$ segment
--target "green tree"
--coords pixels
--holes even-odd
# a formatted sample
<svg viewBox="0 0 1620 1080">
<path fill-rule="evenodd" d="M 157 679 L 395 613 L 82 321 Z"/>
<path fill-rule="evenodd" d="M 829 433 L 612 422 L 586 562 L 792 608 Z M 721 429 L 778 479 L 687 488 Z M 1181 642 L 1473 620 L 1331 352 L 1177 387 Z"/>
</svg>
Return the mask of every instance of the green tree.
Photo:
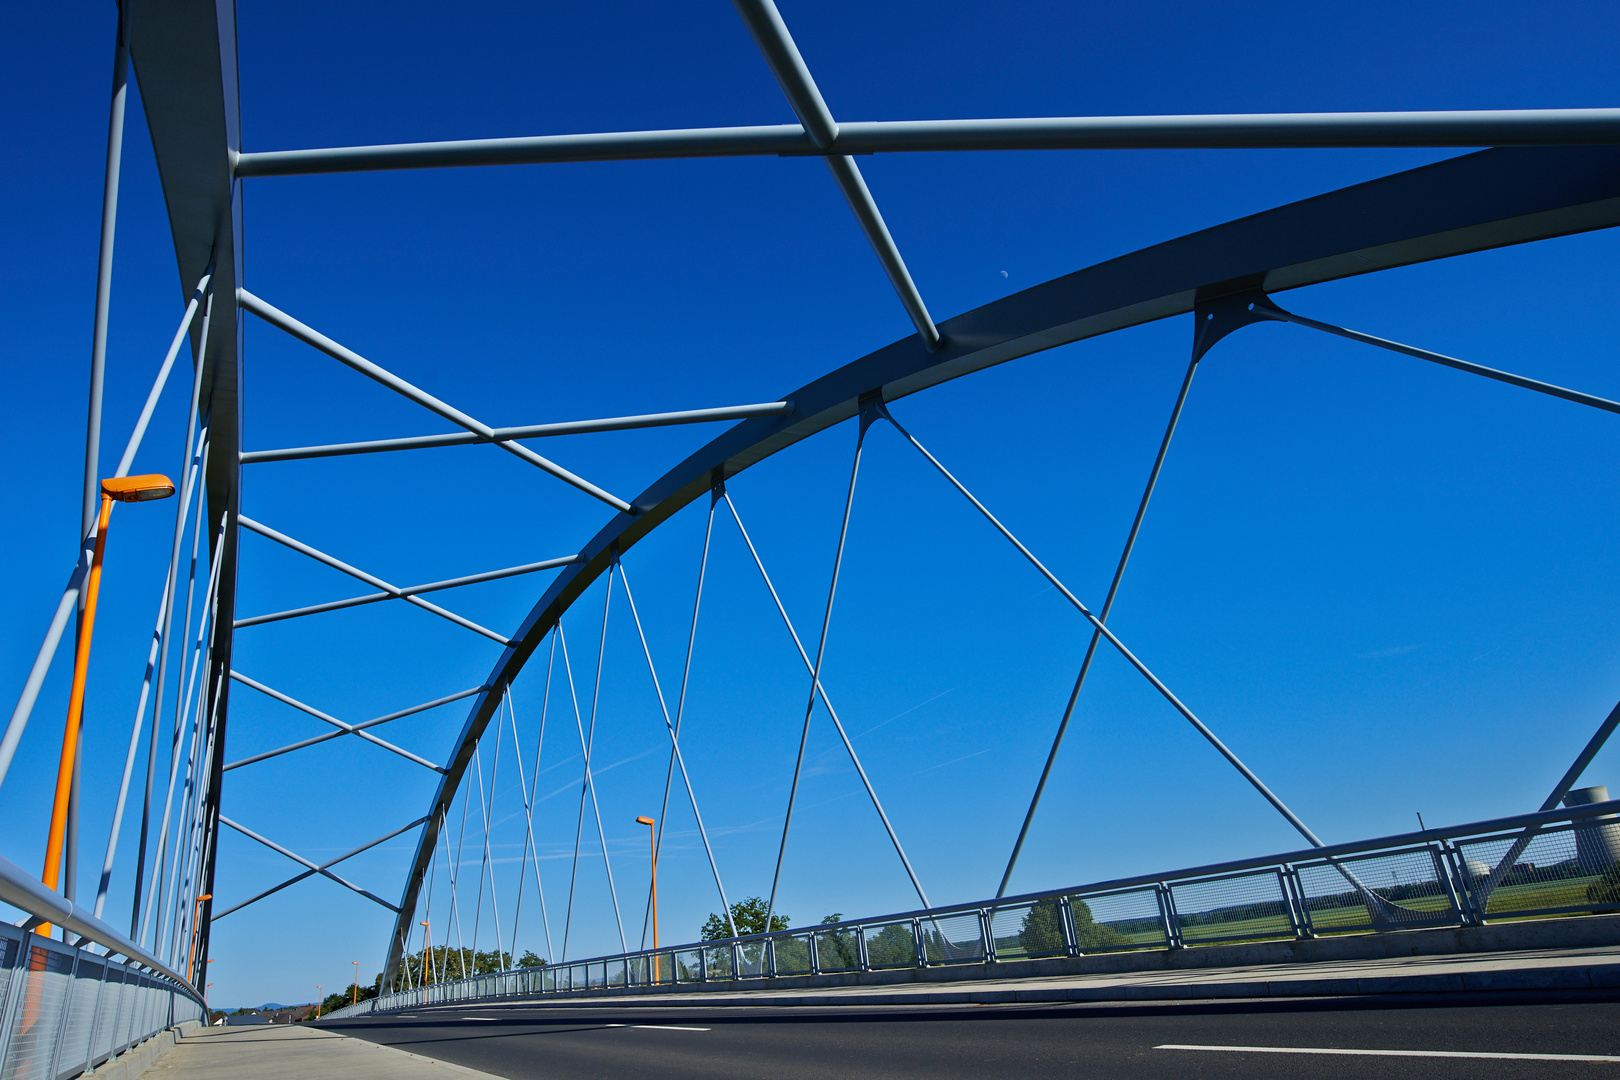
<svg viewBox="0 0 1620 1080">
<path fill-rule="evenodd" d="M 531 950 L 526 950 L 523 955 L 519 958 L 517 965 L 520 968 L 542 968 L 547 966 L 547 960 L 538 956 Z"/>
<path fill-rule="evenodd" d="M 1054 902 L 1036 903 L 1025 913 L 1018 936 L 1019 941 L 1026 955 L 1034 957 L 1062 954 L 1065 950 L 1059 906 Z"/>
<path fill-rule="evenodd" d="M 1597 880 L 1587 887 L 1586 896 L 1589 903 L 1606 905 L 1620 903 L 1620 864 L 1609 868 Z"/>
<path fill-rule="evenodd" d="M 767 904 L 763 897 L 753 896 L 732 904 L 730 909 L 737 937 L 789 929 L 791 923 L 788 917 L 779 913 L 771 913 L 769 927 L 766 926 Z M 701 941 L 723 940 L 733 936 L 725 918 L 721 913 L 711 913 L 701 930 Z"/>
</svg>

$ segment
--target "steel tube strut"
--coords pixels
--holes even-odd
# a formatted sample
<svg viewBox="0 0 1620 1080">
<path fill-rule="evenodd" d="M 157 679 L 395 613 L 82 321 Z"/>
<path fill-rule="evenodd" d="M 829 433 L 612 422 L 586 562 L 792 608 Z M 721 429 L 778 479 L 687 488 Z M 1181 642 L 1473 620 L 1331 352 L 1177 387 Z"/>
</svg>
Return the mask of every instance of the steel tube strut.
<svg viewBox="0 0 1620 1080">
<path fill-rule="evenodd" d="M 1053 574 L 952 474 L 897 421 L 885 411 L 885 416 L 896 429 L 1027 559 L 1123 657 L 1146 678 L 1169 704 L 1174 708 L 1313 846 L 1323 846 L 1321 840 L 1222 741 Z"/>
<path fill-rule="evenodd" d="M 422 817 L 322 864 L 316 869 L 309 869 L 223 911 L 212 914 L 209 921 L 214 922 L 283 889 L 324 871 L 333 866 L 421 825 L 429 819 Z"/>
<path fill-rule="evenodd" d="M 238 288 L 238 302 L 246 310 L 410 400 L 507 451 L 622 512 L 630 512 L 630 504 L 536 453 L 510 440 L 497 437 L 495 430 L 346 348 L 243 289 Z"/>
<path fill-rule="evenodd" d="M 1098 617 L 1098 623 L 1106 623 L 1115 600 L 1190 389 L 1200 358 L 1196 353 L 1188 366 L 1119 561 Z M 1047 758 L 996 894 L 999 899 L 1006 891 L 1064 738 L 1101 637 L 1101 631 L 1094 629 Z"/>
<path fill-rule="evenodd" d="M 241 526 L 375 587 L 385 590 L 391 597 L 403 600 L 504 645 L 511 645 L 510 640 L 499 634 L 403 590 L 303 543 L 245 516 L 239 515 L 238 522 Z"/>
<path fill-rule="evenodd" d="M 366 729 L 476 695 L 485 691 L 487 687 L 476 687 L 349 726 L 339 730 L 326 733 L 272 750 L 264 752 L 224 765 L 222 771 L 228 771 L 337 738 L 346 734 L 362 732 Z"/>
<path fill-rule="evenodd" d="M 519 889 L 515 906 L 512 951 L 515 956 L 522 901 L 531 852 L 534 856 L 532 864 L 539 897 L 548 961 L 555 955 L 549 928 L 549 917 L 538 867 L 538 853 L 533 834 L 532 811 L 549 705 L 549 696 L 556 642 L 553 636 L 551 648 L 552 656 L 548 663 L 547 676 L 532 776 L 526 778 L 524 774 L 519 736 L 509 686 L 505 688 L 506 708 L 511 722 L 514 739 L 514 753 L 520 773 L 520 791 L 523 795 L 526 826 L 525 850 L 520 860 Z"/>
<path fill-rule="evenodd" d="M 241 453 L 241 464 L 284 461 L 445 446 L 480 444 L 500 440 L 511 440 L 638 429 L 791 414 L 795 405 L 790 400 L 750 405 L 681 411 L 513 427 L 494 428 L 494 440 L 469 432 L 346 443 Z"/>
<path fill-rule="evenodd" d="M 840 130 L 804 61 L 773 0 L 732 0 L 735 6 L 815 148 L 826 151 L 836 142 Z M 848 156 L 833 153 L 826 158 L 827 165 L 897 294 L 929 350 L 936 350 L 942 340 L 856 163 Z"/>
<path fill-rule="evenodd" d="M 230 678 L 279 701 L 338 728 L 337 735 L 348 734 L 356 736 L 397 754 L 415 763 L 442 774 L 445 770 L 436 764 L 386 741 L 355 725 L 346 723 L 232 669 L 229 673 Z M 268 757 L 284 751 L 273 751 Z"/>
<path fill-rule="evenodd" d="M 390 910 L 398 912 L 398 908 L 364 889 L 338 876 L 325 867 L 315 863 L 221 815 L 219 819 L 221 823 L 308 868 L 312 873 L 321 875 L 369 899 Z"/>
<path fill-rule="evenodd" d="M 420 585 L 399 588 L 396 592 L 382 592 L 258 616 L 235 620 L 232 628 L 240 628 L 352 607 L 510 577 L 568 565 L 579 562 L 580 555 L 558 558 Z"/>
<path fill-rule="evenodd" d="M 1555 146 L 1608 144 L 1620 141 L 1620 109 L 1511 110 L 1165 115 L 856 122 L 840 122 L 832 142 L 822 147 L 799 124 L 538 136 L 244 153 L 235 156 L 235 174 L 241 178 L 422 168 L 649 159 L 962 151 L 1115 149 L 1249 149 L 1284 148 Z"/>
</svg>

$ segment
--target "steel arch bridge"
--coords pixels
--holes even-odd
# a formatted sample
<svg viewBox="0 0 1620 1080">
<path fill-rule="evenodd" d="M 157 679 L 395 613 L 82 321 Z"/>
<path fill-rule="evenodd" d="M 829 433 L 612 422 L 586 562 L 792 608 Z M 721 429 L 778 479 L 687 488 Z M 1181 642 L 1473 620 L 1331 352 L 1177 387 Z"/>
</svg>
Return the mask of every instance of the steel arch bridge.
<svg viewBox="0 0 1620 1080">
<path fill-rule="evenodd" d="M 1620 403 L 1314 320 L 1274 299 L 1293 288 L 1620 225 L 1620 110 L 1095 117 L 842 123 L 834 118 L 772 0 L 733 0 L 799 121 L 791 125 L 548 136 L 253 153 L 241 148 L 234 6 L 229 0 L 138 0 L 126 0 L 114 66 L 137 73 L 172 230 L 182 300 L 189 306 L 152 400 L 187 336 L 195 358 L 182 493 L 203 492 L 192 543 L 202 543 L 212 576 L 181 632 L 181 660 L 200 673 L 176 738 L 193 746 L 193 768 L 171 809 L 182 830 L 167 857 L 171 803 L 143 808 L 142 874 L 155 859 L 130 937 L 194 980 L 208 960 L 216 869 L 222 823 L 291 856 L 311 875 L 323 874 L 395 911 L 384 972 L 399 972 L 450 808 L 511 685 L 591 584 L 616 576 L 635 613 L 620 559 L 683 508 L 709 498 L 711 523 L 730 479 L 785 449 L 856 418 L 861 442 L 870 424 L 891 423 L 1069 602 L 1094 632 L 1065 711 L 1024 821 L 1027 830 L 1095 650 L 1115 649 L 1313 846 L 1318 837 L 1105 624 L 1200 358 L 1224 336 L 1257 321 L 1286 321 L 1612 413 Z M 518 428 L 495 428 L 426 392 L 245 289 L 243 186 L 284 176 L 426 168 L 765 155 L 821 157 L 915 328 L 914 332 L 766 403 Z M 943 321 L 933 318 L 860 172 L 857 156 L 930 151 L 1003 153 L 1102 148 L 1298 148 L 1390 146 L 1490 148 L 1245 217 L 1084 268 Z M 956 379 L 1072 342 L 1191 314 L 1191 359 L 1107 600 L 1093 612 L 888 411 L 892 403 Z M 576 554 L 421 586 L 396 586 L 256 521 L 240 497 L 243 465 L 488 442 L 604 503 L 605 523 Z M 248 627 L 383 600 L 414 604 L 502 645 L 502 652 L 478 687 L 359 725 L 342 722 L 232 670 L 234 634 Z M 415 830 L 416 850 L 396 905 L 337 877 L 329 868 L 277 846 L 220 813 L 228 770 L 346 735 L 367 739 L 436 771 L 440 779 L 421 816 L 381 840 Z M 458 434 L 263 451 L 242 447 L 242 333 L 248 314 L 282 330 L 461 428 Z M 735 422 L 633 497 L 621 498 L 534 451 L 526 441 L 555 434 L 717 421 Z M 92 392 L 84 544 L 59 611 L 0 745 L 2 783 L 89 567 L 99 458 L 100 393 L 123 102 L 121 74 L 115 89 Z M 240 539 L 245 528 L 368 583 L 374 593 L 268 615 L 241 616 L 236 605 Z M 236 762 L 227 753 L 232 682 L 267 693 L 334 726 L 334 732 Z M 447 587 L 552 569 L 559 571 L 515 630 L 484 628 L 423 598 Z M 470 704 L 448 759 L 428 762 L 369 733 L 372 725 L 460 699 Z M 837 719 L 818 672 L 827 635 L 799 634 L 778 601 L 809 677 L 806 728 L 818 698 Z M 1617 723 L 1616 709 L 1542 809 L 1557 805 Z M 659 690 L 674 768 L 679 761 L 680 696 Z M 174 564 L 158 639 L 168 638 L 181 602 Z M 925 908 L 929 904 L 869 782 L 865 785 Z M 162 817 L 161 840 L 145 850 L 145 819 Z M 825 617 L 830 618 L 839 565 L 835 561 Z M 145 419 L 120 467 L 127 471 Z M 1002 891 L 1024 836 L 1017 836 Z"/>
</svg>

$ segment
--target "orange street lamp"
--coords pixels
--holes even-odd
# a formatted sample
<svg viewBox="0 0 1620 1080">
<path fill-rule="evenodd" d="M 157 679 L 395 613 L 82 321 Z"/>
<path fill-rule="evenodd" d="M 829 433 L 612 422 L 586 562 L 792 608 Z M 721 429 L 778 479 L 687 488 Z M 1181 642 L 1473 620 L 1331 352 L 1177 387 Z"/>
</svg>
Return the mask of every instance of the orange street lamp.
<svg viewBox="0 0 1620 1080">
<path fill-rule="evenodd" d="M 46 887 L 56 891 L 58 885 L 68 806 L 78 748 L 90 648 L 108 526 L 113 501 L 140 502 L 166 498 L 174 494 L 174 484 L 165 476 L 154 474 L 102 480 L 102 500 L 91 567 L 85 582 L 84 613 L 80 625 L 70 699 L 48 836 L 42 880 Z M 36 933 L 50 937 L 51 925 L 47 923 L 38 927 Z"/>
<path fill-rule="evenodd" d="M 431 939 L 430 925 L 428 921 L 422 921 L 418 923 L 424 927 L 423 969 L 421 981 L 421 985 L 426 986 L 428 982 L 429 966 L 429 951 Z"/>
<path fill-rule="evenodd" d="M 193 969 L 195 958 L 197 941 L 200 936 L 200 930 L 198 926 L 201 905 L 212 898 L 212 893 L 200 896 L 196 899 L 191 934 L 191 948 L 187 971 L 188 980 L 194 981 Z"/>
<path fill-rule="evenodd" d="M 657 851 L 655 819 L 645 816 L 637 816 L 636 823 L 649 827 L 651 859 L 651 915 L 653 946 L 655 951 L 653 977 L 655 982 L 661 981 L 661 966 L 656 953 L 658 946 L 658 928 L 656 894 L 656 867 Z"/>
<path fill-rule="evenodd" d="M 320 992 L 322 988 L 320 985 L 317 985 L 316 1010 L 314 1018 L 318 1020 L 320 1017 L 320 1010 L 322 1001 Z"/>
<path fill-rule="evenodd" d="M 357 1004 L 358 998 L 358 962 L 351 962 L 355 969 L 355 973 L 354 990 L 352 1004 Z"/>
</svg>

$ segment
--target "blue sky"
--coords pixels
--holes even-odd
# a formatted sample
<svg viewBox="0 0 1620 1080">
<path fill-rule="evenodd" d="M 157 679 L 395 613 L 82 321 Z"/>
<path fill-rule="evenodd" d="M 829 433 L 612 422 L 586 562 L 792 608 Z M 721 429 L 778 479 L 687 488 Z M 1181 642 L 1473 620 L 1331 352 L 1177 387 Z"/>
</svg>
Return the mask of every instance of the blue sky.
<svg viewBox="0 0 1620 1080">
<path fill-rule="evenodd" d="M 1112 621 L 1117 632 L 1327 840 L 1533 809 L 1617 698 L 1615 418 L 1289 326 L 1262 325 L 1228 338 L 1204 362 Z M 823 167 L 806 159 L 565 165 L 259 180 L 246 183 L 246 284 L 261 296 L 484 421 L 507 425 L 767 400 L 910 332 L 909 323 Z M 1250 5 L 1240 19 L 1196 5 L 785 5 L 782 10 L 837 117 L 851 119 L 1190 112 L 1615 105 L 1610 6 Z M 1080 619 L 890 430 L 869 437 L 826 663 L 826 683 L 930 897 L 941 903 L 993 894 L 1087 637 Z M 791 121 L 792 116 L 731 7 L 241 4 L 243 143 L 250 150 L 429 139 Z M 23 10 L 3 43 L 8 145 L 0 352 L 9 392 L 0 456 L 14 486 L 0 551 L 15 571 L 0 635 L 0 684 L 19 690 L 74 552 L 113 16 L 109 6 Z M 1447 150 L 916 155 L 863 160 L 868 181 L 937 320 L 1135 248 L 1257 210 L 1447 156 Z M 897 403 L 894 412 L 1088 603 L 1100 603 L 1187 358 L 1190 317 L 1034 355 Z M 1029 890 L 1297 846 L 1293 831 L 1115 655 L 1096 665 L 1012 888 Z M 489 446 L 248 467 L 244 512 L 400 585 L 570 554 L 605 521 L 605 508 Z M 1282 298 L 1295 311 L 1608 396 L 1620 395 L 1613 354 L 1615 237 L 1596 233 L 1311 288 Z M 767 893 L 808 683 L 733 525 L 716 522 L 682 746 L 731 898 Z M 480 684 L 498 646 L 393 603 L 241 631 L 237 669 L 348 721 L 364 719 Z M 229 774 L 224 813 L 311 858 L 335 856 L 421 814 L 434 778 L 388 752 L 346 738 Z M 215 925 L 215 1002 L 296 1001 L 378 969 L 392 914 L 327 882 L 305 882 Z M 98 870 L 172 527 L 172 504 L 121 508 L 113 526 L 87 706 L 82 884 Z M 828 722 L 817 713 L 778 906 L 798 921 L 907 908 L 915 899 Z M 103 461 L 110 472 L 181 311 L 172 248 L 137 96 L 132 102 L 117 245 Z M 638 939 L 649 863 L 636 815 L 657 813 L 669 744 L 621 592 L 607 628 L 594 762 L 626 933 Z M 251 318 L 247 321 L 245 446 L 258 448 L 439 432 L 443 422 Z M 802 635 L 818 626 L 855 435 L 847 423 L 738 477 L 730 489 Z M 580 792 L 580 745 L 558 664 L 549 705 L 539 659 L 513 690 L 525 772 L 547 715 L 535 827 L 552 933 L 560 950 Z M 705 518 L 694 505 L 625 557 L 665 692 L 677 686 Z M 69 667 L 57 664 L 0 798 L 0 855 L 33 870 L 42 856 Z M 718 429 L 696 427 L 547 440 L 538 450 L 623 496 L 638 491 Z M 253 536 L 243 541 L 241 615 L 366 592 L 365 587 Z M 688 807 L 675 797 L 660 875 L 662 938 L 688 940 L 718 903 Z M 491 851 L 501 927 L 509 942 L 524 824 L 507 728 L 493 792 Z M 229 759 L 319 733 L 320 723 L 239 686 L 232 695 Z M 568 955 L 616 951 L 619 936 L 588 815 Z M 441 594 L 450 609 L 502 631 L 516 627 L 551 576 L 542 574 Z M 228 905 L 294 873 L 293 863 L 236 835 L 224 837 L 217 894 Z M 466 713 L 458 704 L 383 726 L 379 735 L 442 760 Z M 564 622 L 585 710 L 602 628 L 599 584 Z M 185 394 L 170 389 L 135 468 L 178 474 Z M 405 836 L 345 864 L 347 876 L 392 900 L 412 851 Z M 126 828 L 109 911 L 127 920 L 135 834 Z M 545 956 L 530 878 L 516 941 Z M 462 883 L 474 880 L 482 838 L 475 792 Z M 1620 783 L 1612 749 L 1585 776 Z M 479 947 L 496 917 L 486 886 Z"/>
</svg>

